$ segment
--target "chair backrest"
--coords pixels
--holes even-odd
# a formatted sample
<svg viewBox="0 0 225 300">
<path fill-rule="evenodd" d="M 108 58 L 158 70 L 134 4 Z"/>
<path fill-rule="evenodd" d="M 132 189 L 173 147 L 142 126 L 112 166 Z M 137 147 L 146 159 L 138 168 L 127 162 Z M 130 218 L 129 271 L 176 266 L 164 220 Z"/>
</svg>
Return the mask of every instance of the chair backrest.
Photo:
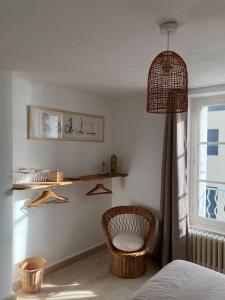
<svg viewBox="0 0 225 300">
<path fill-rule="evenodd" d="M 145 208 L 137 206 L 117 206 L 119 207 L 114 207 L 105 212 L 102 218 L 102 223 L 103 229 L 107 238 L 111 240 L 117 233 L 124 232 L 134 232 L 142 236 L 145 241 L 149 240 L 154 232 L 155 228 L 155 222 L 156 222 L 154 214 L 152 212 Z"/>
</svg>

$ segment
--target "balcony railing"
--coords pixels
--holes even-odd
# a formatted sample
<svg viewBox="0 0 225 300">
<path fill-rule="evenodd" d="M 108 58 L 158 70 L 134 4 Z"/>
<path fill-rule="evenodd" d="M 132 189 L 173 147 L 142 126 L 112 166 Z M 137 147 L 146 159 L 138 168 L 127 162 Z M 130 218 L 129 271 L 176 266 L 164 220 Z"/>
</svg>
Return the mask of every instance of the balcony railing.
<svg viewBox="0 0 225 300">
<path fill-rule="evenodd" d="M 200 216 L 210 219 L 214 219 L 216 220 L 225 222 L 225 183 L 219 182 L 212 182 L 207 181 L 204 186 L 201 187 L 200 195 L 199 212 Z"/>
</svg>

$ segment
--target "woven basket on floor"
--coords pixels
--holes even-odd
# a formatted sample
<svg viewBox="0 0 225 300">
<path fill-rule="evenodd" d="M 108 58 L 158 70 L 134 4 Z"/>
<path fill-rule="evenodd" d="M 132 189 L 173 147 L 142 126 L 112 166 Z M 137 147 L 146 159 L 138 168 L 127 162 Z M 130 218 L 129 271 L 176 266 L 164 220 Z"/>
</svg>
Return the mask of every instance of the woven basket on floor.
<svg viewBox="0 0 225 300">
<path fill-rule="evenodd" d="M 44 273 L 44 268 L 47 262 L 44 258 L 40 257 L 31 257 L 26 259 L 19 263 L 19 267 L 21 275 L 21 280 L 22 290 L 27 293 L 36 293 L 40 291 Z"/>
</svg>

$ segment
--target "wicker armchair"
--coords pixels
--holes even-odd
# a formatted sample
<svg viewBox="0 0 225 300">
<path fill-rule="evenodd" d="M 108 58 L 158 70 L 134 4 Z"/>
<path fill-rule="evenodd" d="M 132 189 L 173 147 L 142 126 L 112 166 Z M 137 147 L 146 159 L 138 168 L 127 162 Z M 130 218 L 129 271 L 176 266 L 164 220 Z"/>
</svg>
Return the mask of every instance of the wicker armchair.
<svg viewBox="0 0 225 300">
<path fill-rule="evenodd" d="M 145 259 L 145 255 L 148 251 L 148 247 L 149 243 L 152 239 L 155 228 L 156 219 L 152 212 L 142 207 L 132 206 L 117 206 L 119 207 L 114 207 L 105 212 L 102 218 L 102 225 L 108 247 L 111 253 L 111 264 L 110 269 L 113 274 L 119 277 L 128 278 L 135 278 L 140 276 L 145 273 L 146 269 Z M 114 247 L 112 240 L 114 236 L 122 232 L 133 232 L 143 237 L 144 243 L 143 247 L 137 251 L 131 252 L 122 251 Z"/>
</svg>

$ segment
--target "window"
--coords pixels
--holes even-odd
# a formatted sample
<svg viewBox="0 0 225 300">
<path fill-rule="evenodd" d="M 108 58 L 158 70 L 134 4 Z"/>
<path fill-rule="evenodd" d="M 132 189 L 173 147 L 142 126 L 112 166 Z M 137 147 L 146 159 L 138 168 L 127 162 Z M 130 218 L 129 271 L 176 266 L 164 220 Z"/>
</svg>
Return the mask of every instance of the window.
<svg viewBox="0 0 225 300">
<path fill-rule="evenodd" d="M 191 146 L 191 153 L 190 174 L 189 178 L 191 178 L 190 183 L 190 222 L 192 226 L 199 227 L 225 233 L 225 96 L 224 99 L 209 99 L 193 100 L 192 104 L 191 119 L 191 127 L 192 129 L 190 134 Z"/>
<path fill-rule="evenodd" d="M 208 144 L 207 145 L 207 154 L 208 156 L 213 155 L 217 156 L 218 154 L 218 142 L 219 130 L 217 129 L 208 129 L 207 136 L 207 140 Z"/>
</svg>

